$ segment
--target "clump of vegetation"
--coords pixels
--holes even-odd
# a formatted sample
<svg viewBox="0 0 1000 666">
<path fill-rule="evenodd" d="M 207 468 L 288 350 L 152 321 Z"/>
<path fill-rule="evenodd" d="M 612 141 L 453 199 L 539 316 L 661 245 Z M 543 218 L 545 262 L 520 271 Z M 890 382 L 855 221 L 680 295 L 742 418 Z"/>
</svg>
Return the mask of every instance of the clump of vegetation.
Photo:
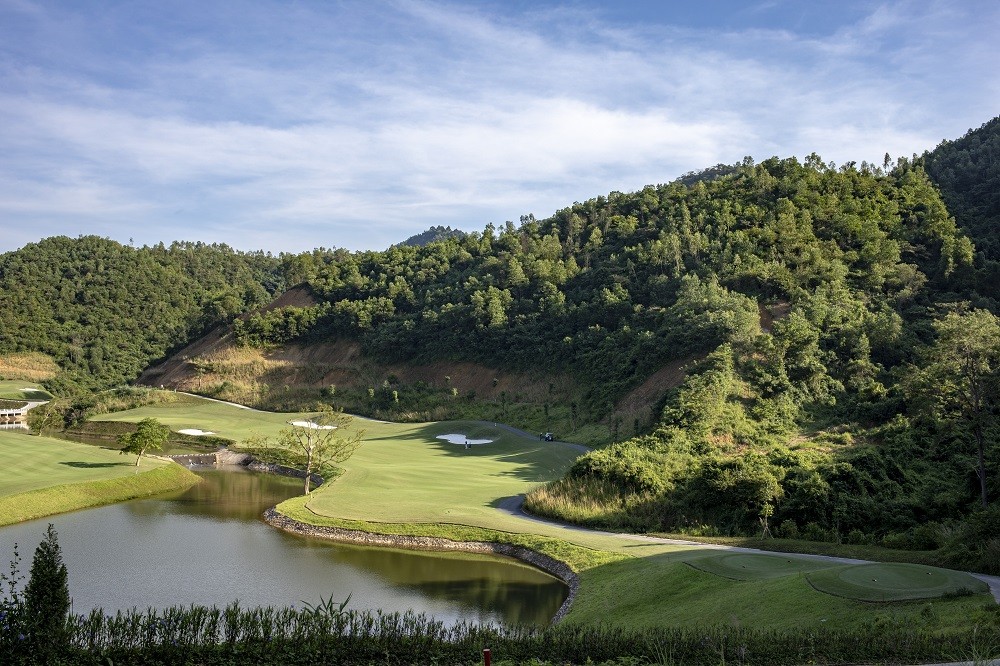
<svg viewBox="0 0 1000 666">
<path fill-rule="evenodd" d="M 0 574 L 0 585 L 6 587 L 0 600 L 0 654 L 5 654 L 4 663 L 49 664 L 59 662 L 68 652 L 71 633 L 70 617 L 71 601 L 69 593 L 67 568 L 63 562 L 56 532 L 50 522 L 44 538 L 35 551 L 27 583 L 22 590 L 20 585 L 23 581 L 19 571 L 20 560 L 15 543 L 14 557 L 10 565 L 10 574 Z"/>
</svg>

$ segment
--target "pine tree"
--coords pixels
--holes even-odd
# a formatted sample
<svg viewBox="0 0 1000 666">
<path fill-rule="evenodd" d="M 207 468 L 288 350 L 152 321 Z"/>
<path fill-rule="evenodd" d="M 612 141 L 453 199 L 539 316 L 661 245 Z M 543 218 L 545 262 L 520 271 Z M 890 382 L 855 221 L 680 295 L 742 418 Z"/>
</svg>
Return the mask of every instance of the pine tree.
<svg viewBox="0 0 1000 666">
<path fill-rule="evenodd" d="M 39 663 L 51 663 L 54 657 L 68 642 L 67 622 L 71 604 L 68 585 L 68 572 L 63 560 L 54 525 L 49 523 L 45 538 L 36 548 L 30 571 L 30 577 L 24 592 L 24 607 L 26 623 L 28 628 L 31 652 Z"/>
</svg>

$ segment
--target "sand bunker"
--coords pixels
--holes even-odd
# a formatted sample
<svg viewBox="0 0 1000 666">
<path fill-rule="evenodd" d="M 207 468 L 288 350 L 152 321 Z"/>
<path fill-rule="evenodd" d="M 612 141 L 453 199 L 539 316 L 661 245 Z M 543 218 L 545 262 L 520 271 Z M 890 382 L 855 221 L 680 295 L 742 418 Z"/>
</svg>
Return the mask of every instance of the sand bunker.
<svg viewBox="0 0 1000 666">
<path fill-rule="evenodd" d="M 291 421 L 290 424 L 296 426 L 310 428 L 315 429 L 332 430 L 338 427 L 334 425 L 321 425 L 311 421 Z"/>
<path fill-rule="evenodd" d="M 446 434 L 437 436 L 437 439 L 447 440 L 449 443 L 463 445 L 467 444 L 472 445 L 479 445 L 492 443 L 495 440 L 489 439 L 468 439 L 464 434 Z"/>
<path fill-rule="evenodd" d="M 183 429 L 176 431 L 181 434 L 197 436 L 210 435 L 217 434 L 210 431 L 205 431 L 198 429 L 191 428 L 189 429 Z"/>
</svg>

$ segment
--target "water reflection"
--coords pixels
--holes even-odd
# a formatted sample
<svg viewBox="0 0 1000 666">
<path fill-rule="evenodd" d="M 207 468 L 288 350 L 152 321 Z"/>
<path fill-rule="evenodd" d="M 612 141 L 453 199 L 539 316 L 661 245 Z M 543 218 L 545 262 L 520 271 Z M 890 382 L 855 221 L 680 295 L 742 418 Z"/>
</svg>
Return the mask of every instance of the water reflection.
<svg viewBox="0 0 1000 666">
<path fill-rule="evenodd" d="M 350 546 L 283 533 L 259 521 L 262 510 L 300 492 L 300 480 L 236 470 L 196 470 L 206 481 L 188 491 L 59 516 L 0 529 L 0 560 L 6 561 L 16 540 L 27 561 L 49 522 L 55 523 L 70 573 L 70 584 L 76 613 L 100 606 L 107 610 L 193 604 L 224 605 L 236 599 L 246 605 L 286 605 L 332 597 L 337 602 L 352 594 L 350 608 L 423 611 L 445 621 L 464 620 L 515 623 L 547 623 L 565 598 L 566 586 L 540 571 L 511 560 L 468 554 L 418 552 Z"/>
</svg>

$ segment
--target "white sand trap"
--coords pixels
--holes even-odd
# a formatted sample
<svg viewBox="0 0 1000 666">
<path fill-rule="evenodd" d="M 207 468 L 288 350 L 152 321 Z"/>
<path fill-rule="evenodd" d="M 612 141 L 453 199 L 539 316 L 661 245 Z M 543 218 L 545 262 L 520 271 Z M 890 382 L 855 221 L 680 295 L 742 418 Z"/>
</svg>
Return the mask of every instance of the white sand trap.
<svg viewBox="0 0 1000 666">
<path fill-rule="evenodd" d="M 310 421 L 291 421 L 290 424 L 296 426 L 317 429 L 330 430 L 338 428 L 334 425 L 319 425 L 314 422 Z"/>
<path fill-rule="evenodd" d="M 207 435 L 211 435 L 215 434 L 214 432 L 191 428 L 192 429 L 182 429 L 177 431 L 178 433 L 187 435 L 200 436 Z"/>
<path fill-rule="evenodd" d="M 479 445 L 492 443 L 495 440 L 489 439 L 468 439 L 464 434 L 446 434 L 437 436 L 437 439 L 447 440 L 449 443 L 462 445 L 466 444 L 475 445 Z"/>
</svg>

